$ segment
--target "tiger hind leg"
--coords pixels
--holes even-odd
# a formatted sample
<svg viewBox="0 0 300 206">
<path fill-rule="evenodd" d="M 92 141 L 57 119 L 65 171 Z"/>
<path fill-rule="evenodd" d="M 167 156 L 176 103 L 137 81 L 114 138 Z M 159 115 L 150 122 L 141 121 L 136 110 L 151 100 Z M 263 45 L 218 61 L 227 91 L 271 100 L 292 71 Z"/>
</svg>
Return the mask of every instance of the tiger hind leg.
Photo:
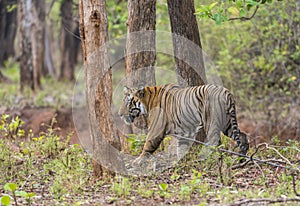
<svg viewBox="0 0 300 206">
<path fill-rule="evenodd" d="M 206 142 L 205 146 L 202 147 L 200 152 L 199 153 L 199 158 L 200 160 L 204 160 L 208 158 L 216 149 L 215 147 L 219 146 L 221 143 L 221 137 L 220 139 L 221 132 L 217 127 L 211 126 L 213 127 L 210 127 L 207 133 L 205 142 Z"/>
<path fill-rule="evenodd" d="M 246 155 L 249 149 L 249 146 L 248 137 L 245 133 L 240 131 L 239 133 L 239 137 L 240 145 L 239 144 L 240 149 L 239 153 Z"/>
<path fill-rule="evenodd" d="M 192 142 L 191 142 L 184 137 L 185 138 L 181 138 L 179 137 L 177 141 L 177 159 L 179 160 L 183 158 L 188 151 L 190 147 L 192 144 Z"/>
</svg>

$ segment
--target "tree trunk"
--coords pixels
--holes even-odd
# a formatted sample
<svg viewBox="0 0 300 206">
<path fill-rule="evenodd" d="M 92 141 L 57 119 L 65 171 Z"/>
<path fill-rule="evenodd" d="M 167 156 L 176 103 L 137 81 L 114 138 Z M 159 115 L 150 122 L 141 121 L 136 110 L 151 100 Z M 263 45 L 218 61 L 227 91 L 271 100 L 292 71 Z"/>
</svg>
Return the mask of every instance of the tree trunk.
<svg viewBox="0 0 300 206">
<path fill-rule="evenodd" d="M 128 0 L 128 18 L 127 23 L 128 27 L 127 31 L 126 52 L 126 68 L 127 86 L 135 86 L 133 87 L 142 86 L 155 85 L 155 77 L 154 68 L 156 59 L 155 48 L 155 35 L 156 13 L 156 0 L 144 0 L 142 1 Z"/>
<path fill-rule="evenodd" d="M 4 61 L 5 61 L 10 57 L 14 57 L 15 53 L 14 46 L 14 42 L 16 34 L 17 28 L 17 9 L 13 9 L 12 11 L 8 11 L 7 8 L 8 6 L 12 7 L 13 5 L 17 4 L 17 0 L 4 0 L 0 1 L 0 53 L 0 66 L 4 66 Z"/>
<path fill-rule="evenodd" d="M 176 65 L 175 66 L 177 74 L 179 84 L 183 86 L 191 86 L 202 85 L 207 82 L 205 73 L 204 62 L 202 53 L 202 49 L 198 27 L 195 15 L 194 0 L 167 0 L 168 6 L 168 11 L 170 19 L 173 43 L 174 52 L 175 60 Z"/>
<path fill-rule="evenodd" d="M 78 62 L 78 58 L 80 50 L 81 46 L 80 48 L 81 43 L 80 39 L 79 24 L 78 22 L 74 23 L 76 24 L 74 29 L 73 30 L 74 38 L 73 36 L 74 41 L 73 50 L 74 50 L 72 59 L 74 63 L 75 66 Z"/>
<path fill-rule="evenodd" d="M 106 9 L 106 4 L 105 0 L 92 0 L 94 1 L 79 0 L 80 26 L 80 33 L 82 41 L 82 45 L 84 58 L 85 75 L 86 81 L 86 96 L 88 108 L 90 128 L 90 133 L 92 137 L 93 145 L 93 164 L 94 174 L 97 176 L 101 176 L 105 173 L 111 175 L 114 173 L 110 171 L 124 171 L 124 166 L 119 154 L 118 153 L 121 148 L 120 141 L 117 135 L 116 128 L 114 124 L 111 110 L 112 96 L 112 72 L 109 64 L 108 31 L 108 23 Z"/>
<path fill-rule="evenodd" d="M 64 0 L 61 5 L 61 37 L 60 47 L 61 49 L 61 58 L 60 75 L 59 79 L 66 79 L 72 81 L 74 80 L 74 38 L 72 34 L 73 30 L 73 0 Z"/>
<path fill-rule="evenodd" d="M 51 20 L 50 21 L 46 19 L 45 22 L 45 34 L 44 45 L 45 49 L 44 54 L 44 65 L 42 73 L 44 77 L 49 75 L 52 77 L 56 77 L 56 72 L 57 74 L 53 60 L 53 50 L 52 46 L 53 38 L 53 34 Z M 50 1 L 52 2 L 46 1 L 45 10 L 45 14 L 48 16 L 55 2 L 55 0 Z"/>
<path fill-rule="evenodd" d="M 155 39 L 156 17 L 156 0 L 142 0 L 144 1 L 129 0 L 128 3 L 127 35 L 126 44 L 126 85 L 130 87 L 150 86 L 156 84 L 155 75 L 156 47 L 155 46 L 156 42 Z M 147 124 L 146 117 L 143 115 L 138 118 L 136 118 L 132 126 L 127 126 L 127 130 L 137 134 L 146 132 L 142 130 L 147 129 Z M 126 140 L 122 140 L 122 148 L 125 152 L 127 149 Z"/>
<path fill-rule="evenodd" d="M 41 83 L 40 81 L 44 65 L 44 53 L 45 49 L 44 44 L 45 40 L 45 0 L 39 0 L 37 1 L 32 1 L 33 3 L 31 10 L 33 16 L 32 20 L 33 20 L 31 28 L 32 49 L 33 63 L 33 74 L 34 80 L 33 78 L 34 83 L 36 86 L 36 88 L 41 89 Z"/>
<path fill-rule="evenodd" d="M 21 91 L 23 90 L 25 86 L 29 86 L 34 91 L 35 87 L 33 80 L 33 74 L 32 51 L 32 46 L 30 33 L 31 33 L 31 21 L 32 16 L 30 13 L 31 0 L 20 0 L 18 6 L 20 14 L 20 25 L 21 43 L 21 47 L 20 68 L 20 75 Z M 30 14 L 31 15 L 26 15 L 26 14 Z"/>
<path fill-rule="evenodd" d="M 52 52 L 51 47 L 51 35 L 52 33 L 50 25 L 46 23 L 45 28 L 45 40 L 44 44 L 45 48 L 44 65 L 42 73 L 43 73 L 43 77 L 44 76 L 50 75 L 52 77 L 56 77 L 56 72 L 53 60 Z"/>
<path fill-rule="evenodd" d="M 21 90 L 23 90 L 25 86 L 29 86 L 33 90 L 41 88 L 40 78 L 42 69 L 44 64 L 44 31 L 45 15 L 44 8 L 45 4 L 44 0 L 35 1 L 29 0 L 19 0 L 20 21 L 21 45 L 20 72 L 21 86 Z"/>
</svg>

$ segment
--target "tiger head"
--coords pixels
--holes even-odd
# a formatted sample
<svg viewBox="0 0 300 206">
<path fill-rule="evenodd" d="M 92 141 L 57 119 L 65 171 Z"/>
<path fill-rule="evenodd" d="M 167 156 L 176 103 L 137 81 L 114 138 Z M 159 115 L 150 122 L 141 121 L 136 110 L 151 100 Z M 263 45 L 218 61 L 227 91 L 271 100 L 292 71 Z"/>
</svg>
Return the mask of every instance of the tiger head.
<svg viewBox="0 0 300 206">
<path fill-rule="evenodd" d="M 145 90 L 144 87 L 136 88 L 129 88 L 125 86 L 124 89 L 124 95 L 121 106 L 118 113 L 121 118 L 126 124 L 130 124 L 133 123 L 135 118 L 141 116 L 139 115 L 147 114 L 147 111 L 145 106 L 141 101 L 145 94 Z"/>
</svg>

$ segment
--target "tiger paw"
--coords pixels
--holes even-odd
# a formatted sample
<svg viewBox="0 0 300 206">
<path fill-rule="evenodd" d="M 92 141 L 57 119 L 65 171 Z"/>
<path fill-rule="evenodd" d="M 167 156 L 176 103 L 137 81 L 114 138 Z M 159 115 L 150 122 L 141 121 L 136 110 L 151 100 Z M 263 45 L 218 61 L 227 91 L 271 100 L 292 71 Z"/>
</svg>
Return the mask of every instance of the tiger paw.
<svg viewBox="0 0 300 206">
<path fill-rule="evenodd" d="M 133 166 L 137 166 L 141 165 L 144 161 L 144 158 L 140 156 L 139 157 L 134 160 L 133 160 L 132 164 Z"/>
<path fill-rule="evenodd" d="M 142 154 L 132 162 L 132 165 L 135 166 L 140 166 L 147 163 L 148 158 L 149 160 L 150 155 L 149 153 L 145 153 L 143 154 Z"/>
</svg>

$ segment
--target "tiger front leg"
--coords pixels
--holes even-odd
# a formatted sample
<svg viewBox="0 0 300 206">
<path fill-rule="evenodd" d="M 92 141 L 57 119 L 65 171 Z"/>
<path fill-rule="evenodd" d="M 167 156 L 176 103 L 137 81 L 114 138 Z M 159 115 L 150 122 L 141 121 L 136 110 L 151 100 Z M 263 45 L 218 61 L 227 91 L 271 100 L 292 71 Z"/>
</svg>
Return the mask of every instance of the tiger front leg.
<svg viewBox="0 0 300 206">
<path fill-rule="evenodd" d="M 150 112 L 149 119 L 150 119 L 149 124 L 149 131 L 141 155 L 133 161 L 134 166 L 135 165 L 139 165 L 147 161 L 151 155 L 155 152 L 160 145 L 160 144 L 163 140 L 165 135 L 166 121 L 164 112 L 161 112 L 161 109 L 152 109 L 154 110 Z"/>
<path fill-rule="evenodd" d="M 147 137 L 145 145 L 144 144 L 143 150 L 139 157 L 134 160 L 133 163 L 135 165 L 140 165 L 147 162 L 150 158 L 151 156 L 156 150 L 158 148 L 164 137 L 162 136 L 156 136 L 158 137 L 153 137 L 149 139 Z"/>
</svg>

